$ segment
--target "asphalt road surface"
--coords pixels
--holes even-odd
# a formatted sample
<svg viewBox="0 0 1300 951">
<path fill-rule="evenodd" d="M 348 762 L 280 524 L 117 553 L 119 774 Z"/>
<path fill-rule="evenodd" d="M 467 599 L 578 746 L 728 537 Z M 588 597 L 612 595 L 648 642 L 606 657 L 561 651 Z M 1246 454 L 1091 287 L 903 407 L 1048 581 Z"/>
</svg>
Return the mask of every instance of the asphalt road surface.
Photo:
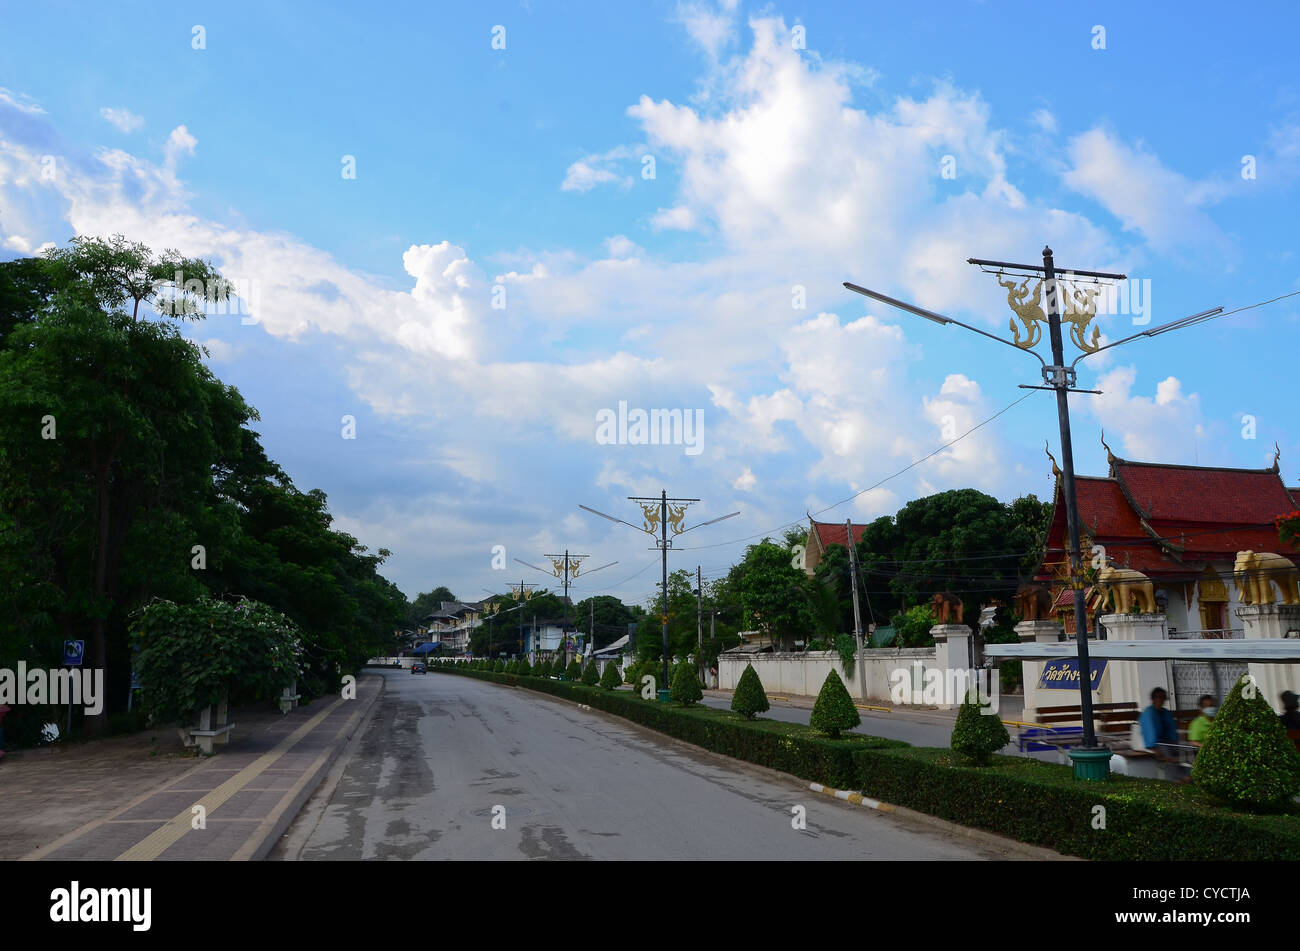
<svg viewBox="0 0 1300 951">
<path fill-rule="evenodd" d="M 367 724 L 271 855 L 271 859 L 488 859 L 702 859 L 977 860 L 1009 857 L 997 849 L 908 819 L 841 802 L 809 790 L 805 782 L 714 755 L 618 719 L 536 693 L 452 675 L 384 671 L 388 683 Z M 806 829 L 793 829 L 794 805 L 806 808 Z"/>
</svg>

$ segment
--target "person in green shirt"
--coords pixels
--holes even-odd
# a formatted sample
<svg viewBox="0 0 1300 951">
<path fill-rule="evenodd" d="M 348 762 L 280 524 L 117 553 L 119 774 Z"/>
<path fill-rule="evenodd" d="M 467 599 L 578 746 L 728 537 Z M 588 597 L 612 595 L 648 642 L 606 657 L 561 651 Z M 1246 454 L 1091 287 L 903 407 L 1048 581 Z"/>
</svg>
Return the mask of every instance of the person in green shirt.
<svg viewBox="0 0 1300 951">
<path fill-rule="evenodd" d="M 1202 746 L 1212 727 L 1213 719 L 1217 713 L 1217 708 L 1214 697 L 1210 695 L 1204 695 L 1199 699 L 1200 715 L 1190 725 L 1188 731 L 1188 742 L 1197 747 Z"/>
</svg>

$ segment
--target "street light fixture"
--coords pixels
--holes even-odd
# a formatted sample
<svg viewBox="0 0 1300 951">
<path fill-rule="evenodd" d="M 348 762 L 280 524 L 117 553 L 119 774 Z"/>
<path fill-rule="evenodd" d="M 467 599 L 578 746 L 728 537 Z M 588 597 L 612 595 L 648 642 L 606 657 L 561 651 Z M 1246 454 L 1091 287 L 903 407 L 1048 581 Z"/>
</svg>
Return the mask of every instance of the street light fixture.
<svg viewBox="0 0 1300 951">
<path fill-rule="evenodd" d="M 580 504 L 580 508 L 611 521 L 631 527 L 656 538 L 656 547 L 662 554 L 661 625 L 662 649 L 662 679 L 658 692 L 659 699 L 665 699 L 668 688 L 668 657 L 667 554 L 673 543 L 668 534 L 670 526 L 675 537 L 697 528 L 712 525 L 740 514 L 738 511 L 688 527 L 682 527 L 687 507 L 700 499 L 668 498 L 665 490 L 661 490 L 661 497 L 627 497 L 643 508 L 644 524 L 639 526 Z M 656 528 L 660 534 L 656 537 Z"/>
<path fill-rule="evenodd" d="M 1088 283 L 1125 280 L 1127 275 L 1093 271 L 1069 271 L 1059 278 L 1050 247 L 1044 247 L 1042 266 L 973 259 L 967 262 L 1001 275 L 1009 271 L 1029 272 L 1020 284 L 999 278 L 999 283 L 1008 290 L 1008 302 L 1026 332 L 1023 339 L 1014 317 L 1010 325 L 1016 340 L 1008 340 L 938 313 L 915 306 L 847 282 L 845 288 L 943 325 L 952 323 L 1036 357 L 1040 363 L 1045 386 L 1024 387 L 1056 391 L 1069 541 L 1070 582 L 1072 587 L 1079 676 L 1083 745 L 1070 751 L 1076 779 L 1100 780 L 1106 778 L 1111 751 L 1097 744 L 1094 728 L 1086 613 L 1080 543 L 1080 529 L 1068 405 L 1068 392 L 1099 392 L 1074 389 L 1077 363 L 1091 354 L 1142 337 L 1151 337 L 1193 325 L 1220 315 L 1222 307 L 1192 315 L 1099 347 L 1096 327 L 1090 341 L 1085 333 L 1096 313 L 1095 297 L 1098 291 L 1074 291 L 1072 302 L 1067 296 L 1064 314 L 1061 309 L 1061 285 L 1083 278 Z M 1072 341 L 1084 352 L 1069 365 L 1065 366 L 1062 321 L 1070 323 Z M 1050 366 L 1032 348 L 1041 338 L 1041 323 L 1047 324 L 1052 360 Z M 1046 314 L 1037 303 L 1046 284 Z M 1040 275 L 1032 299 L 1029 295 L 1029 281 Z"/>
</svg>

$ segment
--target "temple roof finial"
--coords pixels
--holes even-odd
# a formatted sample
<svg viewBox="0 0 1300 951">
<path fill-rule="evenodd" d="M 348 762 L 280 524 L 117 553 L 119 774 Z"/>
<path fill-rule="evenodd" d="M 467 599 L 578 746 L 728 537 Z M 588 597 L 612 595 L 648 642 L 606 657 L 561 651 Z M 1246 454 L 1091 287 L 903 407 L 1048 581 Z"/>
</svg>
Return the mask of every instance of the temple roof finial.
<svg viewBox="0 0 1300 951">
<path fill-rule="evenodd" d="M 1059 480 L 1062 476 L 1062 472 L 1058 465 L 1056 460 L 1051 452 L 1049 443 L 1045 440 L 1045 452 L 1047 456 L 1051 461 L 1052 465 L 1052 471 L 1055 478 Z"/>
</svg>

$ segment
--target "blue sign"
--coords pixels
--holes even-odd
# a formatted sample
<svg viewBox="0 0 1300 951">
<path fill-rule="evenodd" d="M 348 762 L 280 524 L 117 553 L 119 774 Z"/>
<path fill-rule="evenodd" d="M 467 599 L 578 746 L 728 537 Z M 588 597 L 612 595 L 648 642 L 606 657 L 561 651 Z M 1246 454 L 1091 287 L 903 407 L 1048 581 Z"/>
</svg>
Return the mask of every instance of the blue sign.
<svg viewBox="0 0 1300 951">
<path fill-rule="evenodd" d="M 1079 689 L 1079 673 L 1078 658 L 1052 660 L 1045 663 L 1038 685 L 1039 689 Z M 1095 691 L 1099 689 L 1101 677 L 1105 670 L 1108 660 L 1090 660 L 1090 682 L 1091 690 Z"/>
<path fill-rule="evenodd" d="M 84 655 L 84 640 L 65 640 L 63 648 L 63 666 L 82 666 Z"/>
</svg>

